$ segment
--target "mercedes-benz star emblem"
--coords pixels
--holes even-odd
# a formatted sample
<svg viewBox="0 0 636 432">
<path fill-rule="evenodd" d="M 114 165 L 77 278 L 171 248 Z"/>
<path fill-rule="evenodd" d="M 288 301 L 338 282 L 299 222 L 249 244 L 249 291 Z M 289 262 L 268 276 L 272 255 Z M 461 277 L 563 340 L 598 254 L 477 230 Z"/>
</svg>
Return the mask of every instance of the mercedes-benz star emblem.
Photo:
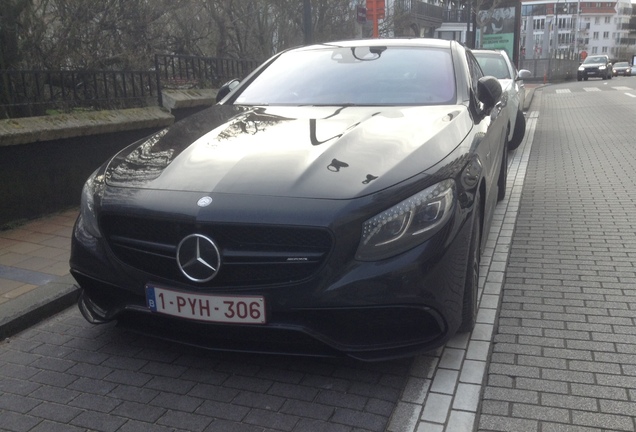
<svg viewBox="0 0 636 432">
<path fill-rule="evenodd" d="M 210 205 L 213 201 L 213 199 L 209 196 L 204 196 L 197 201 L 197 205 L 200 207 L 206 207 Z"/>
<path fill-rule="evenodd" d="M 214 278 L 218 272 L 221 264 L 220 251 L 212 239 L 200 234 L 191 234 L 183 239 L 178 246 L 176 256 L 178 266 L 182 273 L 190 280 L 196 282 L 206 282 Z"/>
</svg>

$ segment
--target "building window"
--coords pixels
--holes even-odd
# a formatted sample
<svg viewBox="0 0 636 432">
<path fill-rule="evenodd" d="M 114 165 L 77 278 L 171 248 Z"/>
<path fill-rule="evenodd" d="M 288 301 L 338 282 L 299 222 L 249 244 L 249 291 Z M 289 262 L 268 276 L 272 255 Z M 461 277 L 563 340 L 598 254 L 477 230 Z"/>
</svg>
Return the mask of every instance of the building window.
<svg viewBox="0 0 636 432">
<path fill-rule="evenodd" d="M 593 35 L 592 39 L 594 40 L 598 40 L 599 38 L 599 32 L 594 32 Z"/>
<path fill-rule="evenodd" d="M 611 17 L 605 17 L 605 23 L 607 24 L 611 23 Z"/>
<path fill-rule="evenodd" d="M 603 39 L 609 39 L 609 32 L 604 32 L 603 35 Z"/>
<path fill-rule="evenodd" d="M 602 53 L 607 53 L 608 51 L 608 47 L 604 46 L 603 48 L 602 46 Z"/>
<path fill-rule="evenodd" d="M 600 24 L 600 17 L 596 17 L 595 20 L 595 24 Z"/>
<path fill-rule="evenodd" d="M 592 54 L 597 54 L 598 52 L 598 47 L 592 47 Z"/>
<path fill-rule="evenodd" d="M 533 29 L 536 30 L 541 30 L 545 29 L 545 19 L 541 18 L 543 19 L 535 19 L 533 23 Z"/>
</svg>

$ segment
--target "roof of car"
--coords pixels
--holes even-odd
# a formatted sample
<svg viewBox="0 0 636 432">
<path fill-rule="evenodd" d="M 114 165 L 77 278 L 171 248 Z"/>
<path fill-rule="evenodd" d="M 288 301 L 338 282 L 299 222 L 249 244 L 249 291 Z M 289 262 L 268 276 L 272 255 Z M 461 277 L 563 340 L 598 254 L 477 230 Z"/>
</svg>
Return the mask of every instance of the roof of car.
<svg viewBox="0 0 636 432">
<path fill-rule="evenodd" d="M 299 48 L 300 49 L 313 49 L 326 46 L 349 47 L 372 46 L 410 46 L 448 48 L 453 44 L 458 42 L 453 41 L 429 38 L 389 38 L 385 39 L 364 39 L 337 41 L 322 43 Z"/>
</svg>

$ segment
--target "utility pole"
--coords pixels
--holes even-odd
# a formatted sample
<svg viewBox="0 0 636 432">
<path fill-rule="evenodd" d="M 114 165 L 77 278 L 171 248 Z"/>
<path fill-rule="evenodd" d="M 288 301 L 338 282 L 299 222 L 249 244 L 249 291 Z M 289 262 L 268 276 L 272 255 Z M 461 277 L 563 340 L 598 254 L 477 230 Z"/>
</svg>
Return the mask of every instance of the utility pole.
<svg viewBox="0 0 636 432">
<path fill-rule="evenodd" d="M 580 62 L 579 49 L 579 41 L 578 43 L 579 38 L 580 20 L 581 19 L 580 0 L 577 0 L 577 14 L 575 32 L 575 40 L 574 51 L 576 56 L 576 60 Z"/>
<path fill-rule="evenodd" d="M 304 44 L 308 45 L 313 43 L 313 34 L 312 17 L 311 4 L 311 0 L 303 0 L 303 16 L 304 38 Z"/>
</svg>

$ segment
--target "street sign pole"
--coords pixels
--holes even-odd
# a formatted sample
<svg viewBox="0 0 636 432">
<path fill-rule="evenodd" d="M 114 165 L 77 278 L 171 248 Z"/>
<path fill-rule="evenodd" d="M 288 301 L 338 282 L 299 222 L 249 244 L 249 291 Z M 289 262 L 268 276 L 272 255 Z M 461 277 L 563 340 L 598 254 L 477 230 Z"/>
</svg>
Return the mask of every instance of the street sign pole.
<svg viewBox="0 0 636 432">
<path fill-rule="evenodd" d="M 373 20 L 373 38 L 379 38 L 379 25 L 378 21 L 385 18 L 385 0 L 366 0 L 367 18 Z"/>
</svg>

